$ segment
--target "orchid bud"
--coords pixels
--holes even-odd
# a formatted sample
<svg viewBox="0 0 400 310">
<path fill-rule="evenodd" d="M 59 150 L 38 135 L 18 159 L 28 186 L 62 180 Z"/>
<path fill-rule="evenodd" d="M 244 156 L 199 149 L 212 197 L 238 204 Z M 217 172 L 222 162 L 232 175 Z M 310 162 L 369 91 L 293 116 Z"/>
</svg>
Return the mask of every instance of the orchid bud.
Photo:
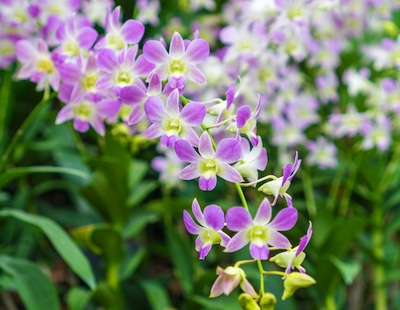
<svg viewBox="0 0 400 310">
<path fill-rule="evenodd" d="M 240 305 L 243 310 L 261 310 L 260 306 L 259 306 L 251 296 L 245 293 L 241 293 L 243 294 L 240 294 L 238 300 Z"/>
<path fill-rule="evenodd" d="M 274 310 L 277 301 L 275 295 L 271 293 L 267 292 L 262 297 L 259 303 L 261 308 L 261 310 Z"/>
<path fill-rule="evenodd" d="M 284 300 L 288 298 L 293 295 L 294 292 L 299 288 L 305 288 L 310 286 L 316 283 L 316 281 L 310 276 L 309 275 L 297 272 L 293 272 L 288 275 L 287 276 L 284 281 L 284 291 L 283 293 L 282 300 Z"/>
</svg>

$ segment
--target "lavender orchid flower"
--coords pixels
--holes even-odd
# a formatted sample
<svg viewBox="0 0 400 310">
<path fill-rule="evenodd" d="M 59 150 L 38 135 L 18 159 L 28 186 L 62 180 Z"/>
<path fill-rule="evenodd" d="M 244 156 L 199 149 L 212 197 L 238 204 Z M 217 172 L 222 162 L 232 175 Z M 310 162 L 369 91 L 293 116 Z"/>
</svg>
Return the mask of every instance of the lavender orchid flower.
<svg viewBox="0 0 400 310">
<path fill-rule="evenodd" d="M 269 249 L 268 245 L 279 248 L 284 249 L 291 247 L 289 240 L 284 235 L 279 232 L 289 230 L 296 224 L 298 216 L 296 208 L 286 208 L 281 210 L 271 222 L 272 209 L 268 199 L 264 198 L 253 221 L 248 210 L 242 207 L 233 207 L 227 211 L 226 222 L 228 229 L 238 232 L 231 240 L 225 248 L 225 252 L 234 252 L 242 248 L 250 242 L 250 254 L 254 259 L 267 260 L 269 255 Z"/>
<path fill-rule="evenodd" d="M 143 49 L 143 54 L 147 61 L 155 65 L 155 68 L 152 73 L 157 73 L 160 77 L 163 80 L 168 78 L 168 84 L 173 88 L 177 88 L 181 90 L 185 87 L 187 79 L 199 84 L 206 84 L 206 79 L 203 73 L 198 69 L 196 65 L 205 61 L 207 58 L 210 52 L 208 43 L 204 40 L 200 39 L 196 39 L 192 41 L 185 47 L 185 43 L 180 34 L 175 32 L 172 38 L 168 54 L 164 46 L 160 41 L 150 40 L 145 43 Z"/>
<path fill-rule="evenodd" d="M 118 6 L 111 12 L 107 12 L 106 17 L 106 36 L 98 41 L 95 47 L 97 49 L 101 49 L 106 48 L 116 50 L 121 50 L 125 48 L 129 44 L 137 44 L 141 39 L 144 33 L 144 25 L 140 22 L 135 20 L 129 19 L 121 26 L 119 21 L 121 8 Z"/>
<path fill-rule="evenodd" d="M 167 97 L 166 108 L 160 98 L 154 96 L 149 98 L 146 102 L 144 107 L 147 116 L 153 124 L 146 130 L 146 136 L 150 139 L 161 136 L 161 143 L 164 145 L 169 147 L 174 145 L 175 141 L 179 138 L 186 139 L 192 145 L 197 146 L 199 142 L 199 139 L 197 134 L 192 127 L 200 125 L 205 117 L 206 109 L 202 104 L 192 102 L 185 105 L 180 111 L 179 98 L 179 92 L 177 88 Z"/>
<path fill-rule="evenodd" d="M 218 176 L 230 182 L 242 182 L 243 179 L 239 172 L 228 164 L 238 161 L 241 156 L 240 143 L 238 140 L 230 138 L 221 140 L 217 146 L 216 151 L 214 151 L 210 138 L 207 132 L 205 132 L 200 136 L 199 149 L 200 155 L 195 151 L 188 141 L 184 140 L 175 141 L 174 148 L 177 155 L 181 160 L 191 163 L 182 170 L 180 177 L 185 180 L 195 179 L 195 178 L 199 177 L 199 185 L 200 189 L 210 191 L 214 189 L 216 185 Z"/>
<path fill-rule="evenodd" d="M 300 238 L 299 245 L 295 247 L 284 252 L 278 254 L 271 258 L 270 261 L 275 263 L 282 268 L 286 268 L 285 272 L 290 273 L 292 269 L 296 268 L 302 273 L 306 273 L 305 267 L 300 266 L 304 260 L 306 255 L 305 256 L 304 250 L 309 242 L 311 238 L 312 234 L 312 224 L 313 223 L 309 222 L 309 226 L 306 235 Z"/>
<path fill-rule="evenodd" d="M 271 206 L 275 205 L 279 196 L 284 197 L 286 200 L 288 207 L 293 207 L 292 199 L 290 195 L 286 193 L 287 189 L 290 187 L 291 181 L 295 175 L 299 168 L 301 163 L 301 159 L 298 159 L 298 153 L 296 152 L 294 163 L 290 163 L 286 164 L 283 168 L 283 176 L 275 179 L 264 184 L 257 189 L 268 195 L 274 195 L 274 200 Z"/>
<path fill-rule="evenodd" d="M 209 205 L 204 208 L 204 215 L 201 211 L 201 209 L 197 199 L 194 199 L 192 205 L 192 211 L 196 219 L 201 226 L 197 225 L 188 212 L 184 210 L 183 216 L 185 227 L 191 234 L 198 235 L 195 243 L 196 249 L 199 252 L 201 261 L 205 258 L 209 252 L 213 244 L 221 244 L 224 248 L 231 238 L 227 234 L 222 231 L 225 224 L 224 214 L 221 208 L 215 204 Z"/>
</svg>

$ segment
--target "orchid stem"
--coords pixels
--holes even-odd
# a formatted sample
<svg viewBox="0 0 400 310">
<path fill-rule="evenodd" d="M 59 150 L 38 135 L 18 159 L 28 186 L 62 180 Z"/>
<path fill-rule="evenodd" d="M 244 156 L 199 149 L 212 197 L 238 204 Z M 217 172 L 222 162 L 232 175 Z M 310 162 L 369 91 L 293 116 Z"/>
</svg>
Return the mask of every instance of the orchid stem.
<svg viewBox="0 0 400 310">
<path fill-rule="evenodd" d="M 262 297 L 265 293 L 264 286 L 264 272 L 263 267 L 261 261 L 262 260 L 257 260 L 257 263 L 260 274 L 260 294 Z"/>
<path fill-rule="evenodd" d="M 241 188 L 239 183 L 234 183 L 236 189 L 243 205 L 243 208 L 244 206 L 247 210 L 249 209 L 248 206 L 246 199 L 243 192 L 242 188 Z"/>
</svg>

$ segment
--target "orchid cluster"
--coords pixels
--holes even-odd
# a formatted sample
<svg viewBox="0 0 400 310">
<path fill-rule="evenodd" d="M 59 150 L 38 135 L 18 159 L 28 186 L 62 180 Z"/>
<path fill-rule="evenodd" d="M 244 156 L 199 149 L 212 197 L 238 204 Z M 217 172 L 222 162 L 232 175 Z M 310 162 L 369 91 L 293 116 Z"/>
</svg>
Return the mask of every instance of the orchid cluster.
<svg viewBox="0 0 400 310">
<path fill-rule="evenodd" d="M 193 40 L 184 40 L 178 32 L 173 33 L 169 46 L 162 40 L 146 39 L 140 54 L 138 45 L 144 34 L 144 26 L 141 21 L 130 19 L 122 23 L 120 6 L 108 11 L 105 16 L 105 33 L 100 37 L 89 17 L 75 13 L 79 6 L 68 7 L 51 27 L 55 32 L 42 37 L 39 31 L 30 38 L 22 37 L 15 43 L 15 54 L 21 65 L 16 77 L 29 80 L 37 84 L 37 90 L 44 90 L 47 97 L 51 87 L 64 104 L 56 119 L 57 125 L 72 120 L 75 130 L 86 133 L 91 127 L 100 135 L 105 135 L 105 124 L 124 125 L 131 134 L 142 135 L 149 139 L 159 138 L 161 147 L 168 155 L 164 160 L 157 158 L 152 165 L 164 175 L 171 166 L 166 160 L 178 161 L 179 179 L 184 180 L 198 179 L 199 188 L 204 191 L 213 191 L 217 185 L 218 177 L 230 183 L 237 189 L 242 205 L 229 208 L 225 215 L 220 206 L 214 205 L 205 206 L 203 213 L 195 198 L 191 207 L 196 221 L 184 210 L 184 223 L 188 231 L 197 236 L 195 248 L 200 254 L 200 259 L 205 259 L 213 244 L 220 244 L 226 252 L 235 252 L 249 244 L 250 261 L 239 261 L 232 267 L 216 270 L 219 276 L 211 290 L 211 298 L 223 293 L 228 294 L 238 285 L 258 304 L 264 296 L 264 276 L 270 274 L 280 275 L 284 281 L 285 291 L 283 299 L 288 298 L 299 287 L 305 287 L 315 283 L 301 265 L 305 257 L 304 250 L 312 235 L 311 224 L 306 235 L 302 237 L 298 246 L 294 247 L 283 233 L 296 225 L 298 214 L 291 197 L 287 192 L 301 162 L 296 152 L 294 162 L 284 165 L 282 176 L 269 175 L 258 179 L 258 174 L 266 169 L 268 158 L 261 138 L 257 133 L 257 123 L 260 117 L 264 99 L 259 97 L 255 105 L 245 103 L 238 98 L 245 87 L 232 83 L 225 88 L 225 97 L 202 100 L 196 95 L 198 85 L 206 85 L 207 78 L 202 69 L 206 65 L 210 52 L 209 44 L 195 32 Z M 254 186 L 264 182 L 257 190 L 273 197 L 272 204 L 266 197 L 262 200 L 253 217 L 241 187 Z M 245 272 L 238 266 L 249 262 L 258 264 L 262 284 L 258 294 L 246 279 Z M 274 262 L 285 271 L 268 272 L 264 270 L 261 262 L 267 260 Z M 272 220 L 272 206 L 276 205 L 279 197 L 285 198 L 286 206 Z M 301 280 L 290 284 L 297 273 L 291 272 L 295 268 L 299 270 Z M 271 251 L 282 251 L 272 257 Z M 226 230 L 236 233 L 230 237 Z M 231 53 L 230 58 L 234 59 L 238 55 Z M 38 17 L 42 13 L 38 4 Z"/>
<path fill-rule="evenodd" d="M 216 31 L 224 46 L 211 55 L 209 61 L 201 66 L 208 80 L 207 88 L 200 87 L 192 92 L 205 98 L 229 86 L 231 79 L 241 76 L 241 93 L 236 100 L 239 104 L 248 104 L 252 109 L 256 108 L 256 92 L 263 98 L 257 123 L 268 125 L 272 133 L 271 142 L 282 151 L 281 158 L 290 150 L 304 148 L 305 162 L 323 169 L 336 167 L 337 144 L 341 138 L 351 138 L 359 150 L 379 149 L 384 151 L 389 148 L 398 123 L 398 98 L 397 93 L 398 75 L 392 73 L 399 67 L 399 30 L 392 21 L 393 13 L 400 8 L 398 1 L 373 1 L 369 0 L 325 1 L 291 0 L 284 1 L 230 0 L 224 6 L 224 17 L 219 21 L 227 25 L 219 30 L 217 23 L 210 18 L 201 25 L 202 34 L 211 37 Z M 343 66 L 344 60 L 357 42 L 366 37 L 371 44 L 361 47 L 357 55 L 361 67 L 356 67 L 353 61 Z M 360 98 L 368 98 L 365 104 L 360 104 Z"/>
</svg>

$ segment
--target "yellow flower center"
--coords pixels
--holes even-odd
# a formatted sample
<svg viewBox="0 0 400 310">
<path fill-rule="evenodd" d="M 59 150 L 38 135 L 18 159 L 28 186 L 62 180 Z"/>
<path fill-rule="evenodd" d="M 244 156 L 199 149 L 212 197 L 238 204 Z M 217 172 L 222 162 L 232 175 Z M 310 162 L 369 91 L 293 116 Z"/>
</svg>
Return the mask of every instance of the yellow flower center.
<svg viewBox="0 0 400 310">
<path fill-rule="evenodd" d="M 265 245 L 268 240 L 269 235 L 268 234 L 268 228 L 266 227 L 257 225 L 248 230 L 249 236 L 252 243 L 260 247 L 264 245 Z"/>
<path fill-rule="evenodd" d="M 211 177 L 216 175 L 218 171 L 218 167 L 217 162 L 213 159 L 206 159 L 200 163 L 200 170 L 202 175 L 207 179 Z"/>
<path fill-rule="evenodd" d="M 110 33 L 106 35 L 106 40 L 107 46 L 111 48 L 120 50 L 124 47 L 125 43 L 122 37 L 119 33 Z"/>
<path fill-rule="evenodd" d="M 85 76 L 82 83 L 84 89 L 89 91 L 93 90 L 94 87 L 98 79 L 98 76 L 95 74 L 89 74 Z"/>
<path fill-rule="evenodd" d="M 164 129 L 168 137 L 169 136 L 178 135 L 182 130 L 182 125 L 180 120 L 175 118 L 167 120 L 164 123 Z"/>
<path fill-rule="evenodd" d="M 94 111 L 92 104 L 86 101 L 83 101 L 83 102 L 73 108 L 73 112 L 75 115 L 77 117 L 82 120 L 86 121 L 90 119 L 91 119 L 92 116 Z"/>
<path fill-rule="evenodd" d="M 181 60 L 172 60 L 169 64 L 169 73 L 173 75 L 174 77 L 178 78 L 182 76 L 186 72 L 186 68 L 185 63 Z"/>
<path fill-rule="evenodd" d="M 37 64 L 38 70 L 41 72 L 49 74 L 53 73 L 54 69 L 54 65 L 52 61 L 49 58 L 45 57 L 41 59 L 40 59 Z"/>
<path fill-rule="evenodd" d="M 201 239 L 204 243 L 206 245 L 217 244 L 221 242 L 221 238 L 219 234 L 211 228 L 204 228 L 206 229 L 202 229 L 199 235 Z"/>
<path fill-rule="evenodd" d="M 120 71 L 117 75 L 116 80 L 117 84 L 119 84 L 119 86 L 126 86 L 131 84 L 132 80 L 132 75 L 128 72 L 124 71 Z"/>
</svg>

